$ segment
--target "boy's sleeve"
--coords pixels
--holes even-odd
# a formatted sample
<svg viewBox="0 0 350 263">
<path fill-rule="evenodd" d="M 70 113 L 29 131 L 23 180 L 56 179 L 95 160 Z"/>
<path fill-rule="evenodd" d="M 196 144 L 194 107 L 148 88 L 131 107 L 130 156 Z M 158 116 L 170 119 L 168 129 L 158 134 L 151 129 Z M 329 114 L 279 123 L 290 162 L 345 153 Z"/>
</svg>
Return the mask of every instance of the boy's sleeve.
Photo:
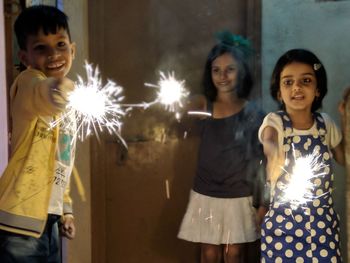
<svg viewBox="0 0 350 263">
<path fill-rule="evenodd" d="M 32 69 L 23 71 L 18 77 L 17 80 L 12 87 L 10 95 L 13 106 L 16 110 L 21 110 L 29 115 L 28 117 L 37 115 L 48 116 L 56 115 L 62 111 L 65 107 L 65 104 L 58 103 L 54 101 L 53 96 L 53 91 L 55 90 L 55 86 L 57 86 L 57 80 L 53 78 L 47 78 L 42 72 Z"/>
<path fill-rule="evenodd" d="M 73 214 L 72 199 L 70 196 L 70 180 L 66 187 L 64 194 L 63 203 L 63 214 Z"/>
<path fill-rule="evenodd" d="M 86 197 L 85 190 L 83 185 L 78 171 L 74 165 L 73 167 L 72 173 L 70 179 L 70 181 L 66 188 L 64 195 L 64 214 L 71 214 L 73 213 L 72 204 L 72 199 L 70 196 L 70 188 L 71 180 L 74 179 L 75 184 L 82 201 L 84 202 L 86 201 Z"/>
<path fill-rule="evenodd" d="M 71 196 L 70 197 L 71 181 L 74 171 L 74 167 L 69 178 L 68 184 L 66 186 L 63 198 L 63 215 L 69 214 L 73 214 L 73 205 L 72 207 L 73 202 Z"/>
</svg>

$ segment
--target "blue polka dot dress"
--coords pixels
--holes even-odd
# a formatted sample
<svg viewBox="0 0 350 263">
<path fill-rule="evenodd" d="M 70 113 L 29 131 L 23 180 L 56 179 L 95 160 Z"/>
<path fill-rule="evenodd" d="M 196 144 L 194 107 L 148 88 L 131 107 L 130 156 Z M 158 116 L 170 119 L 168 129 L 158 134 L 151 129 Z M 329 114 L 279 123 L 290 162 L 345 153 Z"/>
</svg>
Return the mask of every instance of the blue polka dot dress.
<svg viewBox="0 0 350 263">
<path fill-rule="evenodd" d="M 283 120 L 284 140 L 283 150 L 286 156 L 285 166 L 282 173 L 273 187 L 269 211 L 266 215 L 262 224 L 261 251 L 261 262 L 283 262 L 314 263 L 318 262 L 323 263 L 342 262 L 340 253 L 339 234 L 339 219 L 333 207 L 333 200 L 331 194 L 333 181 L 333 177 L 331 163 L 331 154 L 326 143 L 325 138 L 326 130 L 324 121 L 320 113 L 314 113 L 318 134 L 302 135 L 292 135 L 292 124 L 290 119 L 284 111 L 277 112 Z M 289 191 L 288 186 L 292 185 L 293 179 L 296 176 L 293 169 L 298 158 L 301 157 L 311 156 L 313 152 L 317 165 L 313 175 L 308 177 L 307 173 L 307 168 L 297 175 L 303 179 L 308 178 L 306 181 L 308 185 L 303 193 L 305 198 L 301 201 L 291 197 L 286 194 Z M 294 193 L 301 190 L 304 184 L 300 182 Z"/>
</svg>

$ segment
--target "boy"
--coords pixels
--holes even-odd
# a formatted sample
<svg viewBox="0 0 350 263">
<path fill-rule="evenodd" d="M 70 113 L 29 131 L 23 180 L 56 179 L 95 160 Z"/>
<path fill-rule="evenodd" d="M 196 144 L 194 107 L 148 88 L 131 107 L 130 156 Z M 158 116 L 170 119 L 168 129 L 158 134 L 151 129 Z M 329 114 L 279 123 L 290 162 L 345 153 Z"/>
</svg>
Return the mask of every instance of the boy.
<svg viewBox="0 0 350 263">
<path fill-rule="evenodd" d="M 62 223 L 61 233 L 70 239 L 74 238 L 75 234 L 70 197 L 68 193 L 69 178 L 73 167 L 75 147 L 72 137 L 74 131 L 65 130 L 60 127 L 50 128 L 50 123 L 64 110 L 67 103 L 67 94 L 74 89 L 74 83 L 65 76 L 70 70 L 75 51 L 75 44 L 71 42 L 67 16 L 55 7 L 41 5 L 27 8 L 18 16 L 14 26 L 19 48 L 19 59 L 26 68 L 15 80 L 10 91 L 10 101 L 12 122 L 11 157 L 8 165 L 0 180 L 0 262 L 61 262 L 58 229 L 58 225 L 60 218 Z"/>
</svg>

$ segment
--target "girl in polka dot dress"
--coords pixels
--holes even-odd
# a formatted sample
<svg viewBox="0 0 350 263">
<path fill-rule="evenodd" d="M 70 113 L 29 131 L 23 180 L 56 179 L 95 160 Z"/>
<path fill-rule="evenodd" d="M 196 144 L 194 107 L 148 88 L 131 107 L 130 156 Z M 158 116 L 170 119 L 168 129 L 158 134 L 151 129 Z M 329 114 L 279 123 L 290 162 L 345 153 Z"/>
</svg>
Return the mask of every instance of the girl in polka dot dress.
<svg viewBox="0 0 350 263">
<path fill-rule="evenodd" d="M 280 111 L 268 114 L 259 130 L 259 138 L 263 145 L 268 161 L 267 167 L 271 189 L 271 203 L 262 225 L 261 254 L 261 262 L 342 262 L 340 251 L 339 236 L 339 219 L 333 207 L 332 190 L 333 184 L 332 157 L 340 164 L 344 164 L 344 157 L 341 132 L 327 114 L 317 112 L 327 91 L 327 83 L 326 72 L 320 60 L 311 52 L 303 49 L 294 49 L 287 52 L 278 60 L 272 75 L 270 91 L 273 98 L 280 103 Z M 307 169 L 303 169 L 298 173 L 293 174 L 297 158 L 312 156 L 318 165 L 312 176 L 308 177 Z M 295 196 L 303 188 L 303 184 L 299 183 L 292 193 L 294 197 L 290 197 L 286 194 L 291 186 L 294 178 L 301 178 L 310 185 L 305 188 L 305 192 Z"/>
</svg>

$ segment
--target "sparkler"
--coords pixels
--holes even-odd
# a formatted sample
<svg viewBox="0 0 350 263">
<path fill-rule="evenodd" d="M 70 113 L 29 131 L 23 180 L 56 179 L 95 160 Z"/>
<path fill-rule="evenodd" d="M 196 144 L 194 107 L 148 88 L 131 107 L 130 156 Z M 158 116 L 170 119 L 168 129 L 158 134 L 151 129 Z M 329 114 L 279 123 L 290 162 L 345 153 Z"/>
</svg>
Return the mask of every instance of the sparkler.
<svg viewBox="0 0 350 263">
<path fill-rule="evenodd" d="M 178 110 L 183 107 L 183 100 L 190 94 L 184 86 L 185 82 L 184 80 L 176 80 L 174 72 L 169 73 L 166 75 L 161 70 L 160 74 L 160 78 L 157 84 L 145 83 L 145 86 L 157 88 L 158 90 L 157 95 L 157 99 L 153 103 L 159 103 L 163 104 L 165 108 L 171 112 L 175 112 L 178 119 L 179 116 Z"/>
<path fill-rule="evenodd" d="M 283 191 L 283 196 L 280 202 L 285 203 L 290 203 L 293 210 L 300 206 L 319 197 L 313 193 L 315 188 L 314 179 L 318 178 L 326 174 L 323 170 L 326 166 L 320 159 L 321 155 L 317 152 L 301 157 L 296 157 L 294 147 L 293 148 L 295 163 L 293 169 L 292 174 L 290 174 L 290 181 L 287 183 L 280 186 Z"/>
<path fill-rule="evenodd" d="M 136 107 L 141 107 L 145 109 L 156 103 L 162 103 L 168 111 L 175 112 L 176 118 L 180 118 L 180 113 L 176 112 L 183 106 L 182 101 L 189 93 L 184 86 L 185 80 L 176 80 L 174 72 L 166 74 L 160 72 L 160 78 L 157 84 L 144 83 L 146 86 L 158 88 L 156 100 L 151 102 L 144 102 L 136 104 L 122 104 L 124 97 L 122 96 L 123 88 L 110 80 L 103 86 L 99 70 L 86 62 L 85 65 L 86 75 L 86 82 L 82 77 L 78 76 L 78 80 L 75 84 L 75 88 L 68 96 L 68 104 L 65 111 L 60 118 L 51 123 L 51 128 L 59 124 L 65 128 L 72 131 L 74 141 L 78 138 L 82 141 L 94 132 L 98 137 L 98 133 L 106 130 L 111 134 L 115 134 L 126 148 L 128 147 L 120 134 L 122 123 L 121 119 L 129 109 Z"/>
<path fill-rule="evenodd" d="M 105 129 L 111 134 L 116 134 L 126 148 L 126 144 L 120 134 L 122 123 L 121 118 L 124 116 L 128 109 L 123 109 L 123 105 L 119 103 L 125 98 L 122 95 L 123 88 L 109 79 L 106 84 L 102 86 L 102 82 L 98 68 L 93 69 L 92 65 L 86 62 L 85 66 L 87 77 L 86 82 L 78 75 L 78 80 L 75 84 L 75 89 L 68 96 L 69 103 L 68 104 L 65 112 L 61 117 L 51 124 L 51 128 L 59 124 L 64 126 L 66 128 L 74 131 L 74 141 L 77 137 L 82 141 L 91 134 L 94 133 L 97 134 Z"/>
</svg>

